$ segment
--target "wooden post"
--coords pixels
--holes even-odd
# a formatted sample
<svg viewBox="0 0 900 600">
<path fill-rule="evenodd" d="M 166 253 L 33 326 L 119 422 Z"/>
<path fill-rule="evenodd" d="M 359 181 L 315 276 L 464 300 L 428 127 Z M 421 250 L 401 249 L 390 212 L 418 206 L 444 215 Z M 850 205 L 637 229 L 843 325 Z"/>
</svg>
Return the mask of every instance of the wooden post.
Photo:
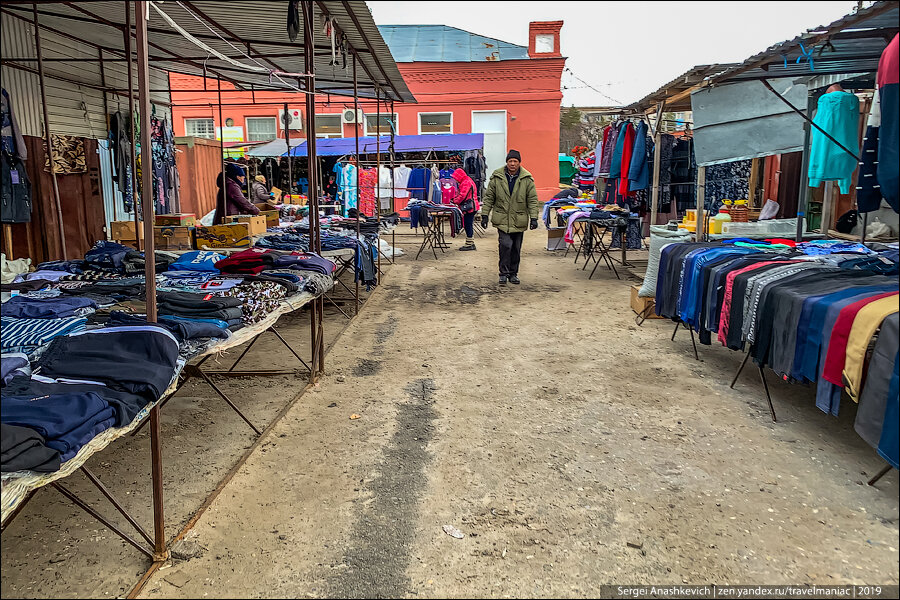
<svg viewBox="0 0 900 600">
<path fill-rule="evenodd" d="M 695 241 L 700 242 L 704 241 L 704 230 L 703 223 L 705 207 L 705 188 L 706 166 L 699 166 L 697 172 L 696 197 L 696 224 Z"/>
<path fill-rule="evenodd" d="M 651 187 L 651 204 L 650 227 L 656 226 L 657 222 L 660 192 L 661 192 L 660 185 L 661 157 L 660 146 L 661 134 L 657 127 L 657 132 L 654 137 L 654 157 Z"/>
<path fill-rule="evenodd" d="M 62 256 L 58 257 L 64 260 L 67 258 L 67 249 L 59 189 L 53 157 L 52 141 L 46 95 L 46 89 L 40 31 L 37 8 L 37 4 L 33 2 L 33 21 L 39 76 L 40 91 L 44 125 L 44 135 L 47 148 L 47 158 L 50 169 L 51 181 L 57 216 L 59 231 L 60 245 Z"/>
<path fill-rule="evenodd" d="M 834 209 L 835 194 L 834 193 L 834 182 L 830 181 L 826 181 L 822 206 L 822 210 L 820 230 L 822 234 L 827 235 L 832 224 Z"/>
<path fill-rule="evenodd" d="M 758 187 L 759 175 L 759 170 L 760 158 L 754 158 L 751 162 L 751 171 L 748 184 L 748 207 L 757 207 L 756 198 L 756 188 Z"/>
</svg>

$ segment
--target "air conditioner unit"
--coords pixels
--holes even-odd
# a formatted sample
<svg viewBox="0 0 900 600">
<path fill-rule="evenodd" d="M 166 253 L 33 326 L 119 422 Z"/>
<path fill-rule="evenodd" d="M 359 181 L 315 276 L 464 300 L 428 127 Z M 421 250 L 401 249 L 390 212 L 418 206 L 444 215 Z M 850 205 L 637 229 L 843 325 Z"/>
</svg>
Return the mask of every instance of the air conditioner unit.
<svg viewBox="0 0 900 600">
<path fill-rule="evenodd" d="M 287 121 L 284 109 L 279 109 L 279 120 L 281 128 L 285 128 L 286 124 L 288 129 L 295 130 L 302 130 L 302 115 L 300 109 L 289 109 L 287 113 Z"/>
<path fill-rule="evenodd" d="M 357 110 L 351 109 L 344 109 L 342 113 L 342 123 L 349 124 L 358 123 L 362 123 L 364 115 L 362 109 Z"/>
</svg>

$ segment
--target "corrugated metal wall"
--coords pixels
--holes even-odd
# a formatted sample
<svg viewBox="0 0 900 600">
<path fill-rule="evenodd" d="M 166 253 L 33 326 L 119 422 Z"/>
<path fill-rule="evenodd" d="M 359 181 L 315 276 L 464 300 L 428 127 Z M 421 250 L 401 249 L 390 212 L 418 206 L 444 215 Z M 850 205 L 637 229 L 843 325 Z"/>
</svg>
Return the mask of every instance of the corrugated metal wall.
<svg viewBox="0 0 900 600">
<path fill-rule="evenodd" d="M 49 77 L 46 80 L 47 105 L 52 133 L 93 138 L 105 138 L 107 134 L 106 108 L 112 113 L 119 108 L 127 110 L 127 98 L 111 93 L 107 94 L 107 105 L 104 107 L 104 94 L 99 90 Z M 37 75 L 3 64 L 1 74 L 4 88 L 9 92 L 23 135 L 43 136 L 40 89 Z M 36 58 L 33 28 L 30 24 L 3 13 L 0 17 L 3 34 L 0 49 L 4 58 Z M 83 58 L 99 60 L 99 52 L 90 46 L 42 29 L 41 38 L 44 58 Z M 45 65 L 45 75 L 58 74 L 71 80 L 97 85 L 101 82 L 100 66 L 97 62 L 63 63 L 48 61 Z M 127 88 L 127 65 L 123 62 L 105 61 L 103 71 L 107 86 L 123 89 Z M 151 89 L 168 89 L 168 77 L 166 73 L 151 69 L 150 76 Z M 169 93 L 153 93 L 150 98 L 157 102 L 170 103 Z M 156 105 L 156 116 L 171 118 L 171 112 L 167 106 Z M 22 62 L 23 66 L 37 70 L 37 62 Z"/>
</svg>

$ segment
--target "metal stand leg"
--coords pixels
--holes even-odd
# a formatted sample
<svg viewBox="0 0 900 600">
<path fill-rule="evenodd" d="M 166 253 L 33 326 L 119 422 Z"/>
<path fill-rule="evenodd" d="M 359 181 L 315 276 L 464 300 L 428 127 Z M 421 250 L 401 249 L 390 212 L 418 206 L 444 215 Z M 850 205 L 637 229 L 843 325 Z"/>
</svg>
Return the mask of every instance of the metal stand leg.
<svg viewBox="0 0 900 600">
<path fill-rule="evenodd" d="M 275 328 L 273 325 L 270 329 L 272 332 L 304 366 L 309 370 L 312 370 L 309 366 L 297 353 L 287 342 Z"/>
<path fill-rule="evenodd" d="M 221 391 L 209 377 L 206 373 L 199 369 L 195 369 L 195 373 L 192 374 L 200 377 L 234 410 L 254 431 L 257 435 L 261 435 L 261 431 L 249 421 L 249 420 L 224 392 Z"/>
<path fill-rule="evenodd" d="M 635 318 L 635 322 L 638 326 L 642 326 L 643 322 L 648 318 L 655 308 L 655 302 L 652 302 L 645 307 Z"/>
<path fill-rule="evenodd" d="M 100 514 L 94 509 L 83 501 L 76 495 L 58 482 L 52 482 L 51 485 L 72 502 L 81 508 L 139 551 L 143 553 L 153 560 L 154 556 L 152 551 L 142 545 Z"/>
<path fill-rule="evenodd" d="M 677 322 L 675 328 L 671 337 L 671 341 L 675 341 L 674 340 L 681 323 L 679 322 Z"/>
<path fill-rule="evenodd" d="M 892 465 L 886 465 L 882 470 L 871 479 L 867 482 L 869 486 L 873 486 L 885 475 L 892 469 Z"/>
<path fill-rule="evenodd" d="M 770 393 L 762 366 L 758 367 L 760 377 L 764 388 L 766 397 L 769 407 L 773 423 L 777 422 L 776 416 Z"/>
<path fill-rule="evenodd" d="M 750 357 L 750 352 L 748 351 L 736 372 L 732 381 L 729 388 L 733 389 L 739 376 L 747 363 Z"/>
<path fill-rule="evenodd" d="M 80 468 L 83 473 L 98 489 L 117 510 L 148 543 L 152 545 L 154 542 L 150 536 L 124 508 L 106 487 L 85 465 Z"/>
<path fill-rule="evenodd" d="M 689 326 L 689 331 L 690 331 L 693 350 L 695 357 L 696 360 L 699 361 L 699 356 L 696 344 L 694 333 L 692 326 Z"/>
</svg>

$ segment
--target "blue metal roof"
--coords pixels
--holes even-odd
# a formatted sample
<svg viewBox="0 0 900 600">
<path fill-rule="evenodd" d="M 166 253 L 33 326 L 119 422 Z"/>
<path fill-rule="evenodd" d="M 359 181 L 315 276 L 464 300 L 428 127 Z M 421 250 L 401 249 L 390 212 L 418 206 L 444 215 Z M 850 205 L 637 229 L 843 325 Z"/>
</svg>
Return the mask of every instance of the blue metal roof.
<svg viewBox="0 0 900 600">
<path fill-rule="evenodd" d="M 378 29 L 388 46 L 396 62 L 489 62 L 507 60 L 529 60 L 527 47 L 479 35 L 456 28 L 443 25 L 379 25 Z"/>
</svg>

